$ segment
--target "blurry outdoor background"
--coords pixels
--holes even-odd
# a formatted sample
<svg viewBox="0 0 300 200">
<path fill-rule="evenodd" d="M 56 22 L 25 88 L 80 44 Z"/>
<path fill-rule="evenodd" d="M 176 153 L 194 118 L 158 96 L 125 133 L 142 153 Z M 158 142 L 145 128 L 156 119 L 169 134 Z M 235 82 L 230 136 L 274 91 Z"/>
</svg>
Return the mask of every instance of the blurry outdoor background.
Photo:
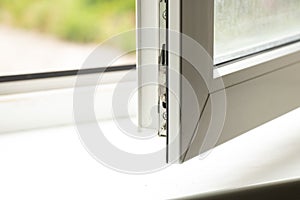
<svg viewBox="0 0 300 200">
<path fill-rule="evenodd" d="M 87 56 L 102 42 L 112 37 L 125 31 L 129 31 L 135 29 L 135 0 L 0 0 L 0 76 L 7 75 L 52 71 L 56 71 L 80 68 Z M 100 47 L 103 52 L 103 56 L 110 55 L 120 55 L 120 52 L 124 52 L 135 47 L 135 36 L 133 30 L 132 34 L 128 34 Z M 135 56 L 133 54 L 122 58 L 115 63 L 116 65 L 129 64 L 135 63 Z M 95 67 L 104 67 L 102 66 L 92 66 Z"/>
</svg>

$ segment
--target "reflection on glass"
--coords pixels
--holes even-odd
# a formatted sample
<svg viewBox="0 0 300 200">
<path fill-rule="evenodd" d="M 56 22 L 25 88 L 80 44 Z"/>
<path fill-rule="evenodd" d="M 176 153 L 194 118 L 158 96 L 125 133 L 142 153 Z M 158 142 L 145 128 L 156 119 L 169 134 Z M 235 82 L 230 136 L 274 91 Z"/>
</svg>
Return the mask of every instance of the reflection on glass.
<svg viewBox="0 0 300 200">
<path fill-rule="evenodd" d="M 228 61 L 255 53 L 294 41 L 300 39 L 300 0 L 215 0 L 215 41 L 214 52 L 215 64 L 217 64 Z"/>
<path fill-rule="evenodd" d="M 51 71 L 57 71 L 75 69 L 79 68 L 87 57 L 99 44 L 113 36 L 135 28 L 135 0 L 0 0 L 0 76 Z M 135 47 L 135 35 L 131 34 L 102 48 L 104 58 L 107 54 L 114 54 L 118 55 L 122 52 Z M 132 55 L 126 57 L 116 63 L 117 65 L 126 64 L 133 64 L 136 58 Z"/>
</svg>

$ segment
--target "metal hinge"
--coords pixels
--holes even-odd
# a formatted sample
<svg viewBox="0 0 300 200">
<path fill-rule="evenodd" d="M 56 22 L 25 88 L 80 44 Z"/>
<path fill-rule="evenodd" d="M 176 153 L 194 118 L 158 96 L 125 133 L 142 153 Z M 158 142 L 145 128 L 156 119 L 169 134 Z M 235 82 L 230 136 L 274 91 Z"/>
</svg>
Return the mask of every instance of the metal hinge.
<svg viewBox="0 0 300 200">
<path fill-rule="evenodd" d="M 167 35 L 166 31 L 167 27 L 167 0 L 160 0 L 159 13 L 159 24 L 160 28 L 159 32 L 161 33 L 159 35 L 160 39 L 159 39 L 161 50 L 160 48 L 159 61 L 159 67 L 158 71 L 159 75 L 158 74 L 159 80 L 159 87 L 158 96 L 159 94 L 158 100 L 159 98 L 158 104 L 159 122 L 159 126 L 158 135 L 164 137 L 168 136 L 167 135 L 167 91 L 166 87 L 167 87 L 166 83 L 167 79 L 167 44 Z"/>
</svg>

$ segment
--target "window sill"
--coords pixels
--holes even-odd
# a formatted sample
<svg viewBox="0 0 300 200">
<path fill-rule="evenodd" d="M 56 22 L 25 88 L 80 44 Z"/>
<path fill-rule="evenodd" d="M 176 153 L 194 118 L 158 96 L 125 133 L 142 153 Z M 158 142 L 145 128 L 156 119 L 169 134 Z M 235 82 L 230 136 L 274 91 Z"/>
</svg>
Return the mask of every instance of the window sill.
<svg viewBox="0 0 300 200">
<path fill-rule="evenodd" d="M 73 93 L 76 80 L 76 76 L 68 77 L 48 79 L 43 79 L 27 81 L 19 81 L 15 82 L 1 83 L 0 107 L 1 113 L 1 122 L 0 133 L 57 126 L 72 124 L 74 123 L 73 112 Z M 113 72 L 105 75 L 101 85 L 97 86 L 95 94 L 95 113 L 97 120 L 112 120 L 112 100 L 115 88 L 117 84 L 121 80 L 125 73 L 126 72 Z M 133 84 L 136 84 L 134 77 L 121 81 L 122 87 L 126 88 Z M 134 116 L 136 112 L 132 107 L 128 113 L 118 113 L 118 117 L 123 117 Z M 82 87 L 91 87 L 87 85 L 82 85 Z M 136 102 L 135 98 L 132 103 Z"/>
<path fill-rule="evenodd" d="M 299 170 L 300 160 L 298 154 L 300 150 L 299 141 L 300 124 L 298 123 L 300 115 L 300 108 L 251 131 L 214 149 L 211 153 L 203 157 L 197 157 L 182 165 L 173 165 L 157 173 L 142 175 L 123 175 L 105 167 L 93 159 L 84 149 L 73 126 L 59 127 L 0 135 L 0 152 L 5 152 L 0 155 L 2 163 L 0 172 L 1 178 L 2 198 L 18 199 L 22 198 L 39 199 L 42 194 L 49 193 L 49 198 L 57 198 L 57 195 L 75 199 L 83 197 L 87 194 L 94 199 L 108 197 L 117 199 L 122 198 L 140 199 L 146 197 L 153 199 L 169 199 L 224 190 L 277 181 L 299 178 L 300 174 Z M 110 133 L 114 134 L 118 132 L 113 121 L 105 121 L 102 126 Z M 100 192 L 99 192 L 99 188 L 106 188 Z M 115 192 L 117 187 L 120 192 Z M 22 192 L 12 192 L 17 190 Z M 81 182 L 86 184 L 77 184 Z"/>
</svg>

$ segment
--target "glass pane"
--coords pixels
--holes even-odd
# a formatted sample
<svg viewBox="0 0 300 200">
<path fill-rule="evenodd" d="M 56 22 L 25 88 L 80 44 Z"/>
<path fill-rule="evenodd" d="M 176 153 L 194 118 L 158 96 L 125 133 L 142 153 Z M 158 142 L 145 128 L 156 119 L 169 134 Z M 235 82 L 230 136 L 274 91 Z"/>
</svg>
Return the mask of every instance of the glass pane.
<svg viewBox="0 0 300 200">
<path fill-rule="evenodd" d="M 0 0 L 0 76 L 43 72 L 67 70 L 71 70 L 80 68 L 87 57 L 99 44 L 108 39 L 123 32 L 135 29 L 135 0 Z M 135 49 L 135 39 L 134 30 L 130 34 L 126 34 L 108 43 L 100 48 L 103 57 L 110 55 L 114 55 L 118 56 L 130 49 Z M 126 55 L 117 61 L 112 65 L 135 64 L 134 52 L 132 55 Z M 106 67 L 99 64 L 90 67 Z"/>
<path fill-rule="evenodd" d="M 215 64 L 217 64 L 228 61 L 255 53 L 294 41 L 300 39 L 300 0 L 215 0 L 215 41 L 214 52 Z"/>
</svg>

